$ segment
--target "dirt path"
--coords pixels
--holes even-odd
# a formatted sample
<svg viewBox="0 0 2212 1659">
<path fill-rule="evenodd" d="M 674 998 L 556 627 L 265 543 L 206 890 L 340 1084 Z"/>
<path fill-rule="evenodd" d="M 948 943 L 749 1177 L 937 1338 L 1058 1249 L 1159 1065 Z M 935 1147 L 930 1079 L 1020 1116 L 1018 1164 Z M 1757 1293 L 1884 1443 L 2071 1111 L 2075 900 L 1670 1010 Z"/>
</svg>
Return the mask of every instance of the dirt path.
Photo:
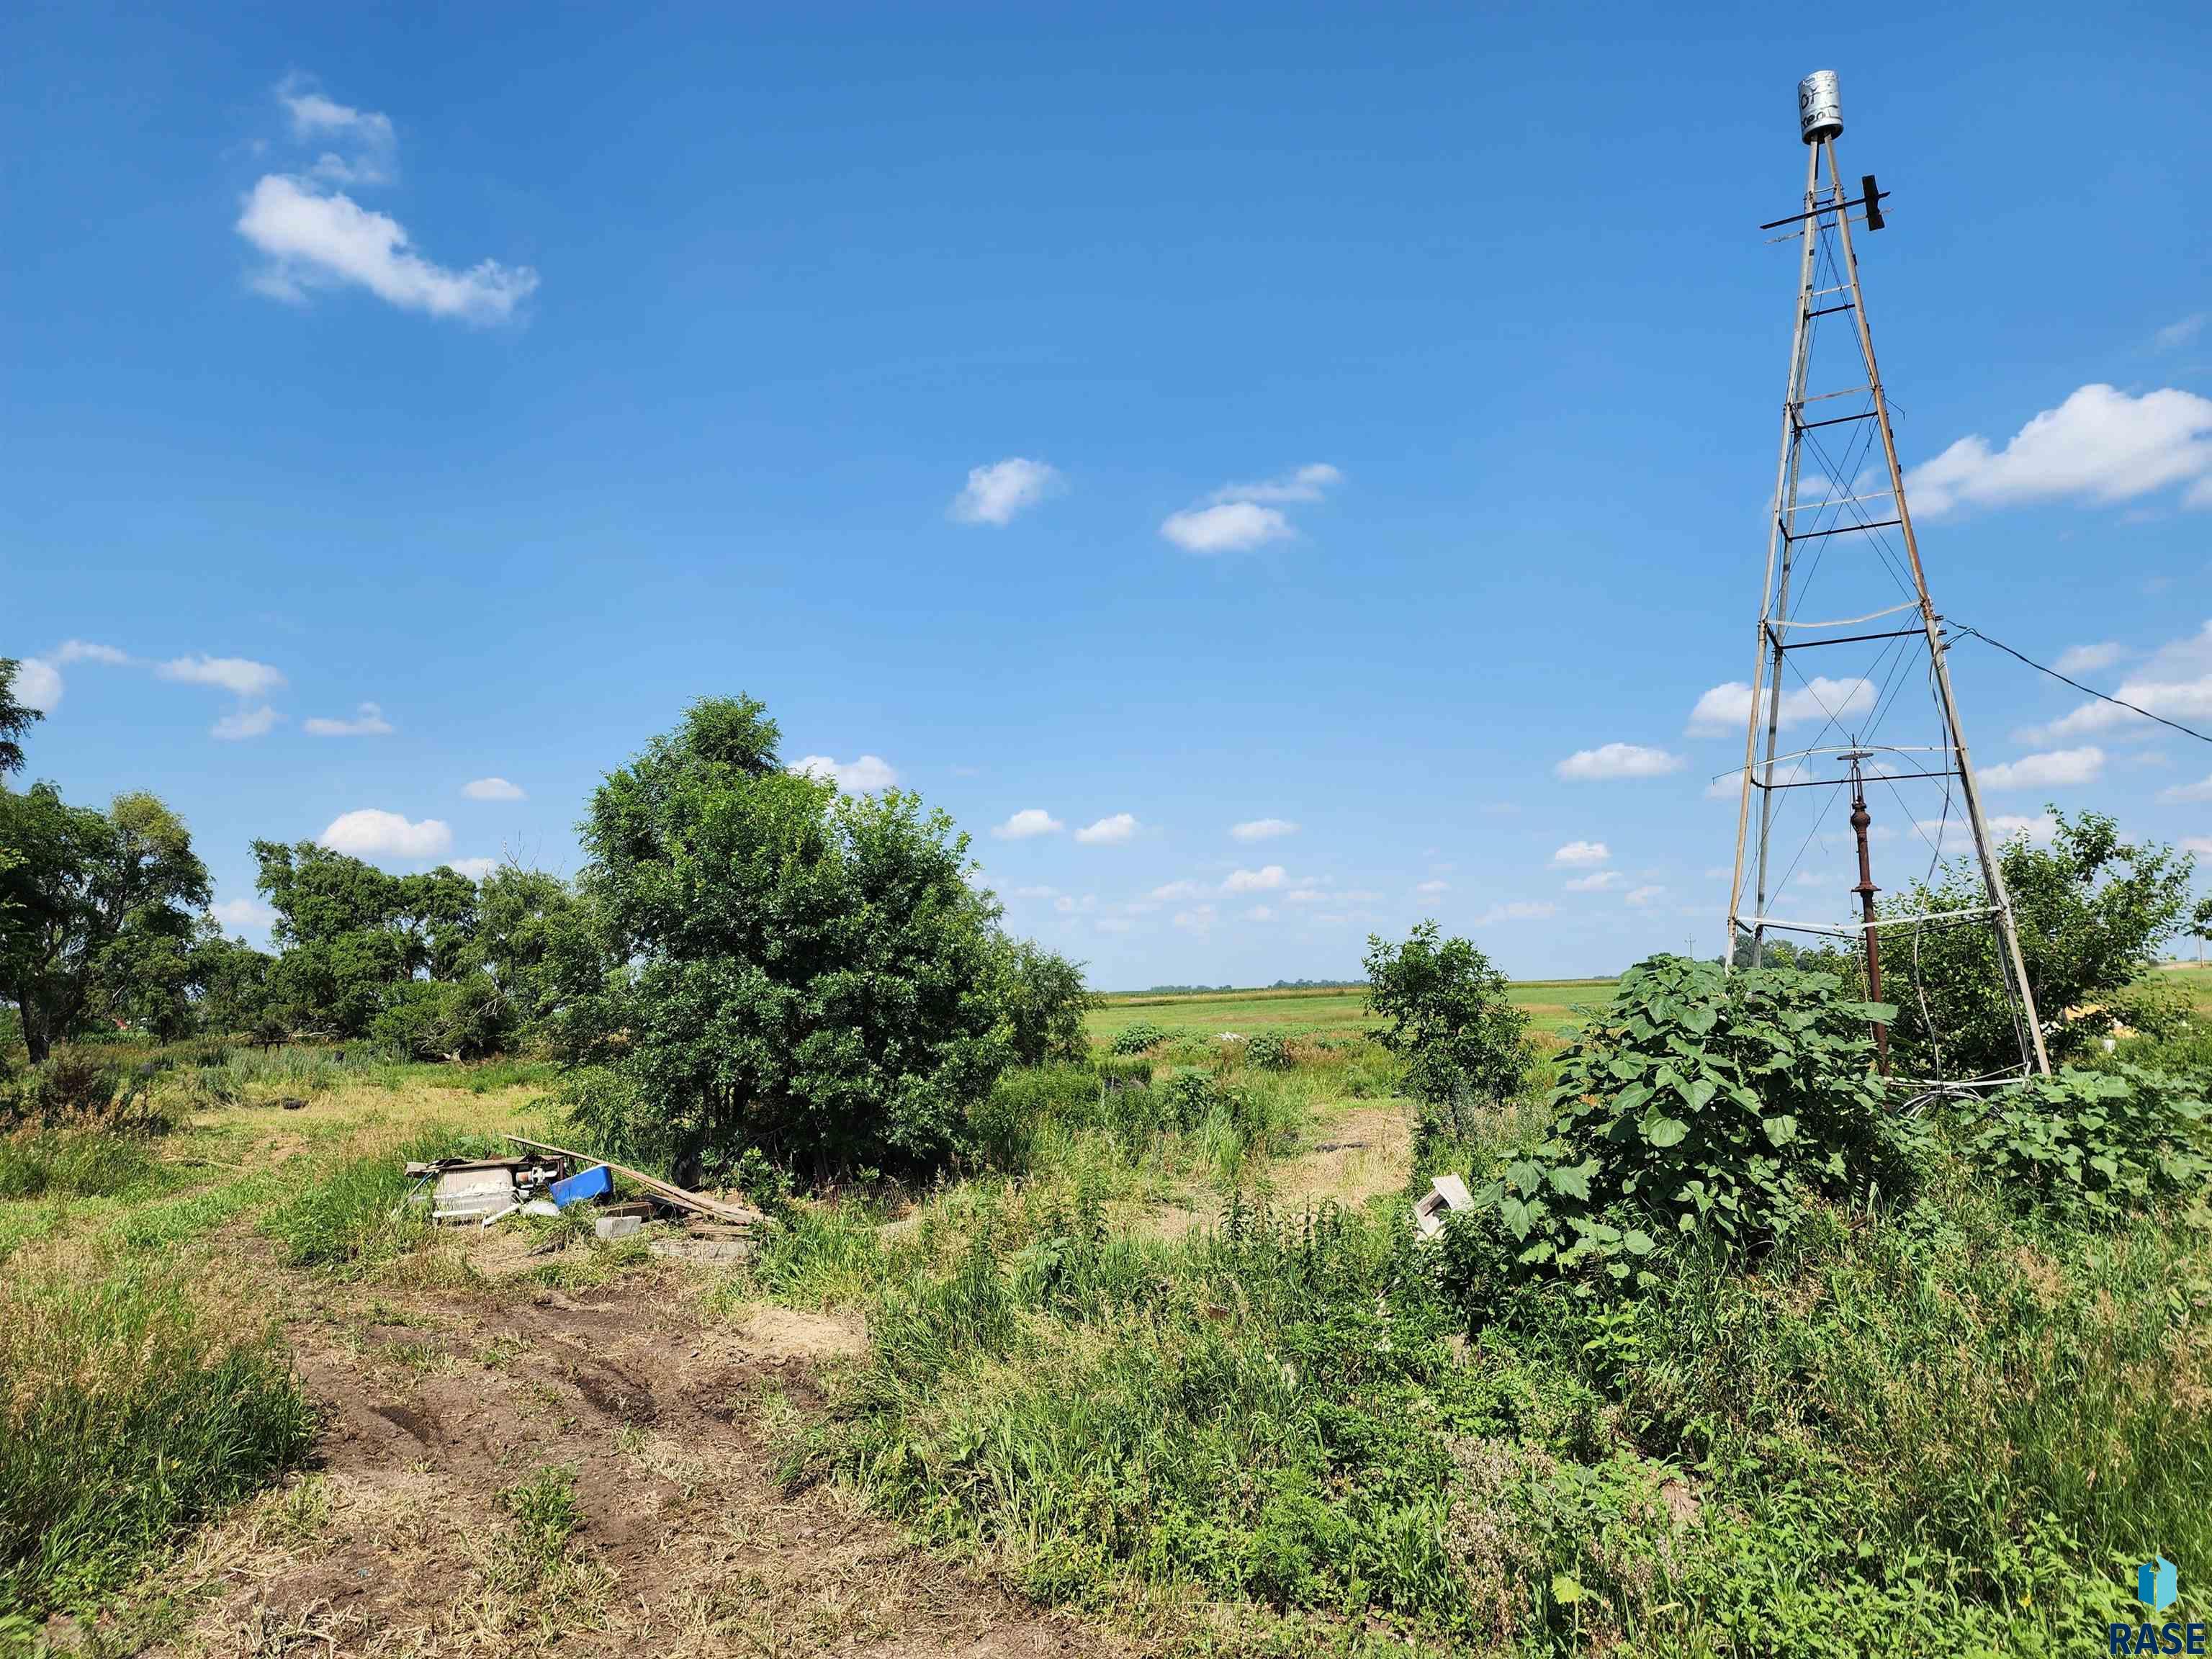
<svg viewBox="0 0 2212 1659">
<path fill-rule="evenodd" d="M 821 1408 L 820 1364 L 858 1349 L 859 1334 L 833 1321 L 772 1310 L 732 1324 L 702 1319 L 683 1267 L 641 1267 L 592 1292 L 356 1291 L 365 1315 L 302 1315 L 289 1329 L 305 1382 L 325 1417 L 309 1475 L 210 1528 L 173 1574 L 180 1589 L 209 1591 L 192 1625 L 155 1652 L 179 1655 L 444 1655 L 514 1653 L 556 1639 L 562 1653 L 1025 1656 L 1119 1651 L 1095 1632 L 983 1585 L 915 1550 L 833 1487 L 784 1494 L 772 1480 L 774 1425 Z M 524 1552 L 500 1495 L 551 1463 L 572 1468 L 581 1524 L 550 1569 Z"/>
</svg>

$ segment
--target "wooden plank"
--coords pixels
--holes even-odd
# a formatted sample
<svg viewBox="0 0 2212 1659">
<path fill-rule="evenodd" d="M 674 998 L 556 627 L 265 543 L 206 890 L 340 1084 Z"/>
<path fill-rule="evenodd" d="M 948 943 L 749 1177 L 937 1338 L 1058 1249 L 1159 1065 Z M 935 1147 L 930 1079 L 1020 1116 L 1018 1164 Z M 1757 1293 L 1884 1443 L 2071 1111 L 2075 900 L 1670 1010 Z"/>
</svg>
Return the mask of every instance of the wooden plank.
<svg viewBox="0 0 2212 1659">
<path fill-rule="evenodd" d="M 586 1165 L 603 1164 L 611 1170 L 677 1206 L 738 1225 L 757 1225 L 769 1219 L 763 1212 L 709 1199 L 608 1159 L 596 1158 L 550 1144 L 535 1142 L 511 1133 L 502 1137 L 515 1144 L 540 1152 L 550 1152 L 576 1160 Z"/>
</svg>

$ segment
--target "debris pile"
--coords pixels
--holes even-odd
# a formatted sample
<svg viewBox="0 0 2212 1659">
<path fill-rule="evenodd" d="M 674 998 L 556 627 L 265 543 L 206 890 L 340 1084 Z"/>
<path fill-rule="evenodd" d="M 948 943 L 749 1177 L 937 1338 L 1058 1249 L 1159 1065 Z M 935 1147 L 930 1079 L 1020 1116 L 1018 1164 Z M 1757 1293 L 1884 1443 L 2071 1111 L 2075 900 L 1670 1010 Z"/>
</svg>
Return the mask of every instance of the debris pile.
<svg viewBox="0 0 2212 1659">
<path fill-rule="evenodd" d="M 407 1164 L 410 1204 L 428 1206 L 432 1220 L 450 1225 L 473 1222 L 484 1228 L 514 1214 L 553 1216 L 577 1203 L 594 1206 L 596 1236 L 605 1240 L 635 1234 L 648 1219 L 668 1213 L 750 1230 L 768 1219 L 760 1211 L 693 1192 L 623 1165 L 510 1135 L 503 1138 L 522 1150 L 517 1155 L 501 1158 L 452 1158 Z M 614 1185 L 618 1176 L 643 1196 L 617 1201 Z"/>
</svg>

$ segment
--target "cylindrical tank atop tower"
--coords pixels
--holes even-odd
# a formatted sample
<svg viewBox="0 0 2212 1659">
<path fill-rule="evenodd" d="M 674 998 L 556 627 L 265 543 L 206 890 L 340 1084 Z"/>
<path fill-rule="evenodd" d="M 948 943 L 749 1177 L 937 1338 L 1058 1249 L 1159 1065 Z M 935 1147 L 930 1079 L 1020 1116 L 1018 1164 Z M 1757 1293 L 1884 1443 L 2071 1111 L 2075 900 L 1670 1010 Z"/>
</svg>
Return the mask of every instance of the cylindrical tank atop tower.
<svg viewBox="0 0 2212 1659">
<path fill-rule="evenodd" d="M 1843 130 L 1838 76 L 1834 70 L 1818 70 L 1802 79 L 1797 87 L 1802 140 L 1808 144 L 1839 136 Z"/>
</svg>

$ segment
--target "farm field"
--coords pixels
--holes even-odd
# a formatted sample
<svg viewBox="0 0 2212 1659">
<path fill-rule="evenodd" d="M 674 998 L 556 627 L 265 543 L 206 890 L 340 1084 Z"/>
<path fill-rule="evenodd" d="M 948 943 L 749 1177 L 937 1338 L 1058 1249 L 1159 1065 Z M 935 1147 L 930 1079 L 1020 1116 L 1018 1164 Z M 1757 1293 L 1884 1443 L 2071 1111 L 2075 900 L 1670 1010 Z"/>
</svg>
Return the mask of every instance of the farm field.
<svg viewBox="0 0 2212 1659">
<path fill-rule="evenodd" d="M 1086 1017 L 1086 1026 L 1094 1038 L 1106 1039 L 1141 1020 L 1166 1028 L 1208 1036 L 1268 1030 L 1282 1035 L 1349 1036 L 1361 1033 L 1371 1024 L 1364 987 L 1346 988 L 1257 990 L 1165 995 L 1141 994 L 1113 994 Z M 1603 1003 L 1615 981 L 1607 978 L 1513 982 L 1508 988 L 1509 1000 L 1527 1014 L 1534 1030 L 1557 1034 L 1577 1022 L 1577 1007 Z"/>
</svg>

